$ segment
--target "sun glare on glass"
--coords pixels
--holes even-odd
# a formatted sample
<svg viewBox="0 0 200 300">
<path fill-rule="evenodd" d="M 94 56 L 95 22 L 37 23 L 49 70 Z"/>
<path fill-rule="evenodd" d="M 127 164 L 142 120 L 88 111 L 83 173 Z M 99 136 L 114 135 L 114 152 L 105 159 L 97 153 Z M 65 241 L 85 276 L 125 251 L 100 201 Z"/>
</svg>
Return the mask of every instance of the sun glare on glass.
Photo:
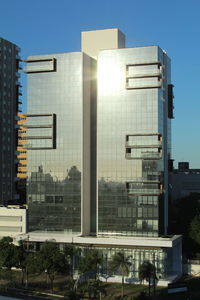
<svg viewBox="0 0 200 300">
<path fill-rule="evenodd" d="M 109 63 L 103 62 L 105 63 L 100 64 L 98 70 L 98 84 L 101 90 L 110 91 L 110 92 L 116 90 L 121 89 L 121 87 L 124 83 L 124 76 L 123 72 L 119 66 L 114 63 L 109 62 Z"/>
</svg>

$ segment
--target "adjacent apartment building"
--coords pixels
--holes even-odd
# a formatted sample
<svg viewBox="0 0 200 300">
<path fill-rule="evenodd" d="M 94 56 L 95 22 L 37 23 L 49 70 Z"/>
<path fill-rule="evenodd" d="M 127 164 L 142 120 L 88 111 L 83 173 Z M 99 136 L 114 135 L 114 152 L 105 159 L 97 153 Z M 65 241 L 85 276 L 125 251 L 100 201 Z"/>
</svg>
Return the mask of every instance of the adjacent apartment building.
<svg viewBox="0 0 200 300">
<path fill-rule="evenodd" d="M 18 198 L 16 190 L 17 172 L 17 118 L 17 114 L 20 108 L 21 100 L 20 101 L 21 90 L 21 86 L 19 80 L 20 58 L 19 54 L 20 50 L 18 46 L 0 37 L 0 117 L 0 146 L 1 144 L 0 153 L 0 205 L 5 206 L 11 202 L 13 203 Z"/>
<path fill-rule="evenodd" d="M 80 246 L 100 249 L 106 262 L 102 272 L 107 273 L 107 263 L 115 252 L 123 251 L 132 257 L 132 269 L 128 278 L 129 282 L 138 279 L 138 267 L 145 260 L 151 260 L 156 266 L 159 280 L 171 281 L 181 275 L 181 236 L 167 236 L 168 218 L 168 170 L 171 154 L 171 133 L 170 122 L 173 115 L 173 89 L 170 76 L 170 60 L 164 51 L 157 46 L 125 48 L 125 35 L 117 29 L 82 32 L 82 52 L 28 56 L 25 71 L 28 76 L 28 109 L 26 125 L 27 172 L 27 199 L 29 210 L 29 230 L 28 237 L 30 242 L 41 242 L 52 238 L 60 243 L 72 243 Z"/>
</svg>

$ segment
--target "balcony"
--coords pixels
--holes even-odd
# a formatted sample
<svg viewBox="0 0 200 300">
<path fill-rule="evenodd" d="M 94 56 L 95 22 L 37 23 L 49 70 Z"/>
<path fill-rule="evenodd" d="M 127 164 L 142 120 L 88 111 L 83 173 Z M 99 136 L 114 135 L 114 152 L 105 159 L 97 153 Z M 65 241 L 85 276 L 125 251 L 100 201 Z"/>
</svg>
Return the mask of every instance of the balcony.
<svg viewBox="0 0 200 300">
<path fill-rule="evenodd" d="M 126 65 L 126 89 L 141 89 L 158 88 L 162 87 L 163 75 L 163 69 L 162 64 L 158 61 L 154 61 L 156 62 L 146 62 L 135 64 L 130 64 Z"/>
<path fill-rule="evenodd" d="M 160 152 L 156 153 L 152 152 L 147 153 L 146 151 L 145 153 L 141 153 L 141 155 L 139 156 L 137 156 L 132 153 L 126 153 L 125 158 L 127 159 L 131 159 L 129 160 L 133 159 L 140 160 L 138 159 L 151 160 L 158 160 L 162 158 L 162 153 Z"/>
<path fill-rule="evenodd" d="M 16 75 L 17 76 L 15 77 L 20 78 L 20 74 L 17 70 Z"/>
<path fill-rule="evenodd" d="M 23 133 L 18 133 L 18 139 L 21 139 L 19 140 L 24 139 L 25 136 L 27 136 Z"/>
<path fill-rule="evenodd" d="M 135 148 L 158 148 L 162 147 L 162 141 L 160 140 L 158 140 L 153 143 L 147 143 L 147 141 L 141 144 L 140 142 L 131 140 L 127 140 L 129 141 L 126 141 L 126 147 Z"/>
<path fill-rule="evenodd" d="M 16 83 L 17 86 L 21 86 L 21 84 L 19 80 L 17 78 Z"/>
<path fill-rule="evenodd" d="M 16 54 L 16 58 L 17 60 L 21 60 L 21 56 L 18 54 Z"/>
<path fill-rule="evenodd" d="M 141 188 L 135 189 L 131 188 L 133 189 L 128 189 L 128 194 L 131 195 L 159 195 L 163 192 L 162 191 L 161 189 L 153 189 Z"/>
<path fill-rule="evenodd" d="M 49 72 L 55 72 L 56 70 L 56 60 L 53 56 L 52 58 L 43 59 L 35 60 L 26 60 L 25 62 L 27 63 L 23 70 L 26 73 L 32 73 Z"/>
<path fill-rule="evenodd" d="M 127 134 L 126 137 L 126 146 L 133 148 L 152 148 L 161 147 L 162 145 L 162 135 L 159 133 L 141 133 L 137 134 Z"/>
<path fill-rule="evenodd" d="M 161 81 L 156 84 L 153 84 L 149 85 L 151 84 L 136 85 L 129 85 L 128 81 L 126 84 L 126 89 L 149 89 L 156 88 L 160 88 L 162 87 L 162 83 Z"/>
<path fill-rule="evenodd" d="M 158 70 L 154 70 L 153 72 L 136 73 L 132 73 L 131 75 L 131 73 L 127 71 L 126 76 L 126 78 L 143 78 L 156 77 L 160 77 L 161 79 L 162 75 L 162 71 L 160 69 L 156 69 Z"/>
<path fill-rule="evenodd" d="M 133 181 L 126 182 L 126 189 L 128 194 L 131 195 L 160 195 L 163 191 L 163 184 L 159 181 L 161 180 L 149 180 L 145 178 L 139 178 Z"/>
<path fill-rule="evenodd" d="M 156 172 L 155 171 L 156 175 L 153 175 L 155 179 L 151 180 L 148 179 L 143 177 L 132 178 L 131 181 L 127 182 L 127 184 L 139 183 L 144 184 L 159 184 L 160 182 L 160 175 L 157 175 L 161 173 L 160 172 Z"/>
<path fill-rule="evenodd" d="M 20 83 L 18 81 L 16 84 L 16 92 L 18 95 L 22 95 L 22 91 L 21 87 L 22 87 Z"/>
<path fill-rule="evenodd" d="M 16 63 L 16 67 L 18 70 L 22 70 L 23 69 L 21 61 L 21 59 L 18 59 Z"/>
</svg>

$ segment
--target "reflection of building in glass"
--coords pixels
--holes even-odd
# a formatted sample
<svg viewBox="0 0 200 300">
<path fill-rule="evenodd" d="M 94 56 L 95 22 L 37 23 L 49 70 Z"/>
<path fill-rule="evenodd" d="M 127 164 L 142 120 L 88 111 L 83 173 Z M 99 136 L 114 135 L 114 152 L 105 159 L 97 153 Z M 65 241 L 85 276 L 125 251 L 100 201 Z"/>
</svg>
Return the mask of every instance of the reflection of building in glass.
<svg viewBox="0 0 200 300">
<path fill-rule="evenodd" d="M 31 214 L 31 223 L 29 223 L 31 230 L 38 230 L 38 228 L 44 229 L 48 229 L 48 231 L 58 231 L 62 232 L 64 229 L 66 232 L 70 229 L 78 233 L 80 229 L 81 201 L 81 173 L 75 165 L 71 167 L 65 179 L 61 180 L 52 177 L 51 173 L 43 173 L 43 169 L 42 165 L 38 167 L 38 172 L 31 172 L 31 174 L 28 183 L 28 198 L 29 210 Z"/>
<path fill-rule="evenodd" d="M 25 71 L 28 75 L 28 103 L 26 147 L 28 151 L 27 158 L 28 172 L 27 195 L 27 199 L 29 207 L 29 230 L 54 231 L 66 232 L 70 233 L 89 234 L 90 228 L 90 114 L 92 95 L 91 91 L 94 60 L 81 52 L 69 53 L 34 56 L 28 57 Z"/>
<path fill-rule="evenodd" d="M 114 253 L 120 249 L 132 257 L 132 272 L 127 280 L 134 281 L 139 265 L 145 260 L 149 260 L 155 264 L 160 279 L 172 280 L 181 274 L 181 236 L 167 236 L 168 170 L 168 161 L 170 157 L 170 120 L 173 116 L 173 93 L 170 81 L 170 61 L 165 52 L 156 46 L 131 48 L 125 48 L 125 36 L 117 29 L 82 32 L 82 52 L 34 56 L 28 57 L 25 71 L 28 75 L 28 94 L 27 135 L 26 139 L 28 172 L 27 197 L 29 208 L 29 241 L 38 242 L 53 239 L 60 243 L 71 243 L 89 248 L 96 247 L 102 251 L 102 255 L 109 261 Z M 96 62 L 98 66 L 97 76 L 95 76 Z M 108 272 L 104 265 L 104 273 Z"/>
<path fill-rule="evenodd" d="M 17 147 L 17 114 L 20 109 L 21 100 L 18 98 L 21 94 L 21 86 L 19 80 L 20 75 L 18 71 L 20 68 L 20 59 L 19 55 L 20 49 L 14 44 L 4 39 L 0 38 L 0 115 L 0 163 L 0 205 L 6 205 L 17 200 L 18 195 L 16 193 L 16 186 L 17 162 L 16 153 Z"/>
</svg>

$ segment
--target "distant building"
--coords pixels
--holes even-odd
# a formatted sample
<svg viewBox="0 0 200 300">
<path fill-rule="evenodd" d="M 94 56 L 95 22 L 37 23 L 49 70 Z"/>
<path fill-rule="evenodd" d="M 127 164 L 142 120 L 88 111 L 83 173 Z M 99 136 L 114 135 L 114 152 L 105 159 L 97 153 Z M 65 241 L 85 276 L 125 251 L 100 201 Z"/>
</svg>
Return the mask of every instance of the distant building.
<svg viewBox="0 0 200 300">
<path fill-rule="evenodd" d="M 178 165 L 178 169 L 174 169 L 172 174 L 171 175 L 171 182 L 172 196 L 172 200 L 176 200 L 190 195 L 193 193 L 200 193 L 200 169 L 190 169 L 189 166 L 189 162 L 179 162 Z"/>
<path fill-rule="evenodd" d="M 16 191 L 17 171 L 17 163 L 18 165 L 17 156 L 17 114 L 20 109 L 21 99 L 20 101 L 21 90 L 21 86 L 19 80 L 20 75 L 18 71 L 19 71 L 20 67 L 20 55 L 19 57 L 20 48 L 14 44 L 0 37 L 0 108 L 0 146 L 1 144 L 0 153 L 0 205 L 6 205 L 13 202 L 17 201 L 18 197 Z"/>
</svg>

